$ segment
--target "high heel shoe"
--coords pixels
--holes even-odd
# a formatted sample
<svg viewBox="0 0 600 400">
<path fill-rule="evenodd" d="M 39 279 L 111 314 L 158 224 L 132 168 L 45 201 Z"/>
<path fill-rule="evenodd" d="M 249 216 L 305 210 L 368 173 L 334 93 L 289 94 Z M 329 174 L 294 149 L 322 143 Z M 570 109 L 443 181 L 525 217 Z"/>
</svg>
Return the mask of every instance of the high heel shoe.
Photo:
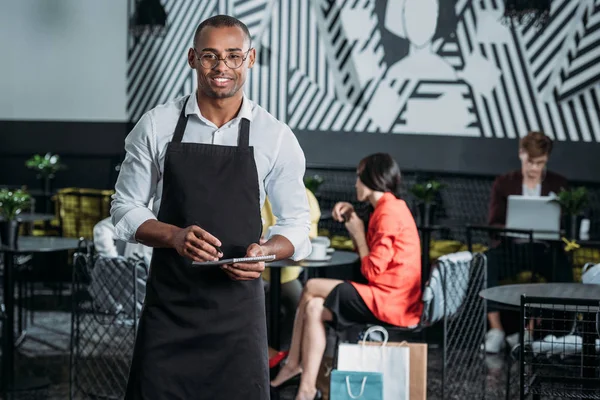
<svg viewBox="0 0 600 400">
<path fill-rule="evenodd" d="M 288 355 L 290 351 L 279 351 L 279 352 L 269 359 L 269 367 L 270 369 L 275 367 L 281 363 Z"/>
<path fill-rule="evenodd" d="M 315 396 L 313 400 L 322 400 L 323 396 L 322 397 L 322 393 L 318 388 L 315 395 Z"/>
<path fill-rule="evenodd" d="M 272 386 L 271 384 L 271 389 L 276 390 L 293 385 L 299 385 L 301 377 L 301 372 L 297 373 L 297 374 L 292 376 L 277 386 Z"/>
</svg>

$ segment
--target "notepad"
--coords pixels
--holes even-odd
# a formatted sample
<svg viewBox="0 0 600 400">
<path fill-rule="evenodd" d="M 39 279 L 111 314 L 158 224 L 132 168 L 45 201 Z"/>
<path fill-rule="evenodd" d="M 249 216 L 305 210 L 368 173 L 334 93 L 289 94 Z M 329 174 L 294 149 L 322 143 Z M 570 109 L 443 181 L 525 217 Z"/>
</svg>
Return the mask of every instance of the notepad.
<svg viewBox="0 0 600 400">
<path fill-rule="evenodd" d="M 191 265 L 204 266 L 219 265 L 239 263 L 246 263 L 274 261 L 277 257 L 274 255 L 269 255 L 265 256 L 248 257 L 236 258 L 222 259 L 215 261 L 198 262 L 194 261 Z"/>
</svg>

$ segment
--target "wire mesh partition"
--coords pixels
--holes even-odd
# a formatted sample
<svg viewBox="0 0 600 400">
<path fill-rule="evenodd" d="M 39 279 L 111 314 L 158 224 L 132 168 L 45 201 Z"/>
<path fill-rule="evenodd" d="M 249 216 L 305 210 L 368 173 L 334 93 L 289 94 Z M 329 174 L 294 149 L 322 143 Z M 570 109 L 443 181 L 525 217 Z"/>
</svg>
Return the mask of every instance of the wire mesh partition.
<svg viewBox="0 0 600 400">
<path fill-rule="evenodd" d="M 72 311 L 70 399 L 120 399 L 124 397 L 139 315 L 144 294 L 147 269 L 142 260 L 108 259 L 87 254 L 76 253 L 74 259 L 73 281 L 74 295 Z"/>
<path fill-rule="evenodd" d="M 600 318 L 600 300 L 562 299 L 547 297 L 533 297 L 521 296 L 520 398 L 553 398 L 600 399 L 600 334 L 599 330 Z M 530 321 L 535 321 L 533 338 L 529 339 L 524 333 Z"/>
<path fill-rule="evenodd" d="M 466 230 L 467 247 L 471 252 L 475 244 L 481 244 L 489 249 L 486 251 L 488 270 L 488 286 L 492 287 L 504 284 L 537 282 L 545 278 L 541 276 L 539 263 L 542 259 L 538 256 L 546 250 L 543 244 L 534 242 L 533 231 L 529 230 L 511 229 L 489 226 L 467 225 Z"/>
</svg>

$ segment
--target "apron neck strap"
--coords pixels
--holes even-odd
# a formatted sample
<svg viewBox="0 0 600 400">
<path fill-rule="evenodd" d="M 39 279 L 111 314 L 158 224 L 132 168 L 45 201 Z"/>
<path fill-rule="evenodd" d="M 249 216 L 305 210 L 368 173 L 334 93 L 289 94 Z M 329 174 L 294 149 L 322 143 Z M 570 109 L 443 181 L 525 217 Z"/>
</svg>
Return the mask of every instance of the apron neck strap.
<svg viewBox="0 0 600 400">
<path fill-rule="evenodd" d="M 238 136 L 238 147 L 243 148 L 248 148 L 249 146 L 249 142 L 250 122 L 247 118 L 242 118 L 240 122 L 240 126 Z"/>
<path fill-rule="evenodd" d="M 186 100 L 180 113 L 179 118 L 177 123 L 172 141 L 174 143 L 180 143 L 183 138 L 187 124 L 188 118 L 185 114 L 186 107 L 191 95 Z M 238 136 L 238 147 L 243 148 L 248 148 L 249 146 L 250 121 L 245 118 L 241 118 Z"/>
<path fill-rule="evenodd" d="M 185 114 L 186 107 L 188 102 L 191 97 L 191 94 L 186 100 L 182 108 L 175 130 L 172 142 L 176 143 L 180 143 L 183 138 L 187 124 L 188 118 Z"/>
</svg>

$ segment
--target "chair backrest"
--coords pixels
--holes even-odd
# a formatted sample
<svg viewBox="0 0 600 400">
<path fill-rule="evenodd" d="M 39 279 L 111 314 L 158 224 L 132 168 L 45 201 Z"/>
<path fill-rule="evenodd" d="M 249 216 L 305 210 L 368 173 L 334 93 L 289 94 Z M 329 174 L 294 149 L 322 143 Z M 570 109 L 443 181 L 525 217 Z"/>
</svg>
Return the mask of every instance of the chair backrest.
<svg viewBox="0 0 600 400">
<path fill-rule="evenodd" d="M 66 188 L 58 191 L 56 196 L 57 200 L 57 212 L 61 226 L 62 236 L 67 237 L 83 237 L 87 239 L 93 239 L 93 229 L 96 223 L 109 216 L 111 197 L 114 191 L 110 190 L 87 189 L 81 188 Z"/>
<path fill-rule="evenodd" d="M 429 279 L 423 292 L 423 298 L 424 308 L 422 320 L 428 324 L 432 324 L 445 318 L 450 318 L 455 315 L 463 303 L 466 296 L 471 279 L 471 265 L 473 258 L 472 252 L 464 251 L 440 257 L 437 263 L 433 268 Z"/>
<path fill-rule="evenodd" d="M 146 287 L 147 272 L 144 263 L 140 261 L 129 260 L 122 257 L 111 258 L 103 257 L 96 257 L 90 275 L 90 284 L 88 288 L 93 304 L 94 311 L 110 315 L 114 315 L 129 320 L 135 320 L 139 316 L 145 295 Z"/>
</svg>

